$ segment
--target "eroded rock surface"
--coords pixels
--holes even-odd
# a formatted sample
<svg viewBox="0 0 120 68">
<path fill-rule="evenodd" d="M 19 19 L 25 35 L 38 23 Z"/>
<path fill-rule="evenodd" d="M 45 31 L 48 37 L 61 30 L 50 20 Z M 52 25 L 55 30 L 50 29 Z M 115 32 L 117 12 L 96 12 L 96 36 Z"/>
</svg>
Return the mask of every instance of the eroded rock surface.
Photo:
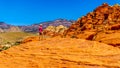
<svg viewBox="0 0 120 68">
<path fill-rule="evenodd" d="M 80 39 L 64 38 L 48 38 L 48 39 L 41 41 L 36 40 L 22 44 L 19 46 L 15 46 L 7 50 L 0 52 L 0 67 L 3 68 L 15 68 L 13 67 L 22 68 L 120 68 L 120 49 L 116 47 L 111 46 L 106 44 L 93 41 L 89 41 Z M 30 38 L 33 39 L 35 38 Z"/>
</svg>

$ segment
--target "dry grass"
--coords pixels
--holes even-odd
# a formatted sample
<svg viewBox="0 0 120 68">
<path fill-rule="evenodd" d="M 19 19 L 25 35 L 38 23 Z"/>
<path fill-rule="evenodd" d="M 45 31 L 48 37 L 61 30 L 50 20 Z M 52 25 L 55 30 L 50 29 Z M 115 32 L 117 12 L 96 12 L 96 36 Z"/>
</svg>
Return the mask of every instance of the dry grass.
<svg viewBox="0 0 120 68">
<path fill-rule="evenodd" d="M 6 33 L 0 33 L 0 43 L 3 44 L 8 42 L 12 43 L 10 42 L 15 42 L 22 39 L 26 37 L 33 36 L 37 35 L 35 34 L 22 32 L 8 32 Z"/>
</svg>

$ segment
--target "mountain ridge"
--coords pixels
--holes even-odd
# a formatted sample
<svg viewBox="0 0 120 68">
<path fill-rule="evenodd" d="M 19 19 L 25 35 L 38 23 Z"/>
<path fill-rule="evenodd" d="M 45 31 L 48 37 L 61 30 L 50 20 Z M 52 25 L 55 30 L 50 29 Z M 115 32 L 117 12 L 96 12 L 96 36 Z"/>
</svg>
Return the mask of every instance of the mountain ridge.
<svg viewBox="0 0 120 68">
<path fill-rule="evenodd" d="M 59 26 L 59 25 L 63 25 L 63 26 L 69 27 L 73 22 L 76 22 L 72 20 L 67 20 L 67 19 L 57 19 L 52 21 L 46 21 L 46 22 L 36 23 L 31 25 L 15 26 L 15 25 L 8 24 L 4 22 L 0 22 L 0 28 L 2 32 L 13 32 L 12 30 L 8 30 L 11 27 L 11 28 L 14 27 L 15 29 L 14 29 L 14 32 L 20 32 L 23 31 L 23 32 L 38 32 L 38 27 L 39 27 L 39 24 L 43 24 L 43 27 L 44 29 L 49 26 Z M 19 31 L 17 31 L 17 30 L 19 30 Z M 19 28 L 19 29 L 18 29 Z M 16 31 L 15 30 L 16 30 Z"/>
</svg>

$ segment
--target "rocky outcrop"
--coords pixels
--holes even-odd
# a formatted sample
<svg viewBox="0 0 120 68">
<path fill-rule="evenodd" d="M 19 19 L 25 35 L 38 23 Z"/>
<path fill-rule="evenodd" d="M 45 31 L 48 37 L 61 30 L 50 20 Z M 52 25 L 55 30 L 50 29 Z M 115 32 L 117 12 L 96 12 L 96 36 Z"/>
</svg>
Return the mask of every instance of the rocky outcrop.
<svg viewBox="0 0 120 68">
<path fill-rule="evenodd" d="M 62 35 L 65 30 L 67 30 L 67 27 L 63 26 L 64 25 L 60 25 L 58 26 L 54 27 L 56 26 L 49 26 L 43 31 L 44 35 L 51 36 L 53 37 L 54 36 Z"/>
<path fill-rule="evenodd" d="M 70 26 L 70 28 L 67 31 L 64 32 L 64 36 L 68 36 L 68 37 L 74 37 L 74 38 L 82 38 L 82 39 L 87 39 L 87 40 L 96 40 L 97 41 L 103 42 L 108 44 L 108 42 L 109 42 L 109 44 L 114 45 L 114 46 L 120 46 L 120 44 L 117 42 L 113 44 L 113 43 L 110 43 L 109 41 L 112 39 L 113 40 L 114 39 L 114 42 L 117 39 L 117 41 L 119 41 L 120 42 L 120 33 L 119 33 L 120 32 L 120 6 L 116 4 L 116 5 L 113 6 L 109 6 L 108 4 L 105 3 L 98 7 L 93 12 L 88 13 L 87 15 L 80 18 L 77 20 L 78 21 L 72 24 L 72 26 Z M 108 42 L 106 41 L 106 42 L 104 42 L 105 40 L 109 40 Z M 115 35 L 117 35 L 117 37 L 114 37 Z M 109 37 L 110 34 L 112 37 Z M 108 39 L 108 37 L 110 38 Z M 116 45 L 114 45 L 114 44 L 116 44 Z M 104 37 L 104 40 L 103 40 Z M 107 38 L 105 39 L 105 38 Z M 117 34 L 118 34 L 118 35 Z M 102 41 L 101 40 L 102 40 Z"/>
<path fill-rule="evenodd" d="M 63 26 L 64 25 L 60 25 L 56 27 L 56 31 L 54 32 L 63 33 L 66 29 L 67 31 L 67 27 Z"/>
<path fill-rule="evenodd" d="M 23 42 L 20 43 L 24 44 L 22 43 L 28 43 L 34 41 L 39 41 L 39 37 L 33 37 L 35 36 L 31 37 L 28 37 L 21 41 Z"/>
<path fill-rule="evenodd" d="M 55 32 L 56 31 L 56 27 L 54 26 L 49 26 L 44 30 Z"/>
<path fill-rule="evenodd" d="M 63 33 L 66 29 L 67 31 L 67 27 L 63 26 L 64 25 L 60 25 L 58 26 L 54 27 L 56 26 L 49 26 L 44 30 L 55 32 L 59 33 Z"/>
</svg>

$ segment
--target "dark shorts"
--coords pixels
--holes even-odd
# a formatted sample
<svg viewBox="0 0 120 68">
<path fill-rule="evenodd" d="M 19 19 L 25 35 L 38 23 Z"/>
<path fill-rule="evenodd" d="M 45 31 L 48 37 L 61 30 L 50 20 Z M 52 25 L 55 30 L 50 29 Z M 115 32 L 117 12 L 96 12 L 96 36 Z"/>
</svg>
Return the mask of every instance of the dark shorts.
<svg viewBox="0 0 120 68">
<path fill-rule="evenodd" d="M 42 35 L 42 32 L 39 32 L 39 35 Z"/>
</svg>

